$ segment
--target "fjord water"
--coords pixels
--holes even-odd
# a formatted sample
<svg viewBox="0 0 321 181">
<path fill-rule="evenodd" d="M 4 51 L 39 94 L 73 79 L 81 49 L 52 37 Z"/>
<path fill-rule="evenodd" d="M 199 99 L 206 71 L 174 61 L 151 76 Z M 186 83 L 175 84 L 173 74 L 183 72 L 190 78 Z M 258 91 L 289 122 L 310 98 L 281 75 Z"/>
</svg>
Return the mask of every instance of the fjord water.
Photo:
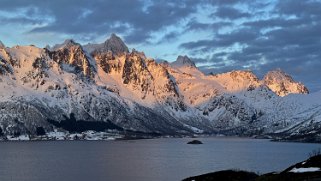
<svg viewBox="0 0 321 181">
<path fill-rule="evenodd" d="M 311 151 L 320 148 L 321 144 L 273 142 L 267 140 L 232 138 L 223 138 L 203 138 L 199 139 L 205 144 L 199 145 L 191 145 L 185 144 L 192 139 L 187 138 L 152 139 L 142 140 L 118 141 L 50 141 L 28 142 L 0 142 L 0 180 L 3 181 L 68 181 L 72 180 L 77 181 L 84 181 L 93 180 L 97 181 L 114 180 L 120 181 L 123 180 L 179 180 L 194 175 L 226 169 L 243 169 L 263 173 L 282 170 L 295 163 L 306 159 Z"/>
</svg>

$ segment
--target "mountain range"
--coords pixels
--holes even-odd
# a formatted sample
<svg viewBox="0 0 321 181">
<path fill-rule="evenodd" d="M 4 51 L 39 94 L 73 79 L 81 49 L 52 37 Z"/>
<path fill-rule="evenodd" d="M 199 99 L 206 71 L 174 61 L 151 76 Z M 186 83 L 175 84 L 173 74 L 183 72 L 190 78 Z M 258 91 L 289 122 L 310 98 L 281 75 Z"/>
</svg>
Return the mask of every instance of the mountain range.
<svg viewBox="0 0 321 181">
<path fill-rule="evenodd" d="M 117 35 L 113 34 L 104 43 L 82 45 L 71 39 L 52 47 L 40 48 L 32 45 L 28 46 L 16 46 L 9 48 L 0 42 L 0 138 L 5 139 L 25 138 L 29 139 L 45 135 L 53 135 L 82 134 L 89 137 L 88 134 L 104 133 L 109 134 L 116 133 L 120 135 L 126 134 L 167 135 L 175 136 L 201 134 L 216 134 L 246 136 L 267 136 L 280 139 L 286 139 L 304 141 L 321 141 L 321 92 L 309 93 L 308 89 L 301 83 L 297 82 L 289 75 L 279 69 L 267 72 L 263 79 L 259 79 L 254 73 L 248 70 L 239 70 L 218 74 L 207 75 L 197 68 L 195 64 L 189 57 L 180 55 L 175 62 L 157 62 L 152 58 L 146 57 L 144 53 L 134 50 L 130 51 L 123 41 Z"/>
</svg>

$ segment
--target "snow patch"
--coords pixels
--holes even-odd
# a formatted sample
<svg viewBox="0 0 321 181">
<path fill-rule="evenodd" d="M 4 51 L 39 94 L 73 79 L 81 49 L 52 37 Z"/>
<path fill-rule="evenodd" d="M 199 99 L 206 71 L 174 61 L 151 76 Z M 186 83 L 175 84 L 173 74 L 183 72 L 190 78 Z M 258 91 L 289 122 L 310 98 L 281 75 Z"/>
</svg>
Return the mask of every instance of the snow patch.
<svg viewBox="0 0 321 181">
<path fill-rule="evenodd" d="M 307 168 L 294 168 L 288 172 L 296 173 L 298 173 L 311 172 L 320 171 L 320 168 L 316 167 L 311 167 Z"/>
</svg>

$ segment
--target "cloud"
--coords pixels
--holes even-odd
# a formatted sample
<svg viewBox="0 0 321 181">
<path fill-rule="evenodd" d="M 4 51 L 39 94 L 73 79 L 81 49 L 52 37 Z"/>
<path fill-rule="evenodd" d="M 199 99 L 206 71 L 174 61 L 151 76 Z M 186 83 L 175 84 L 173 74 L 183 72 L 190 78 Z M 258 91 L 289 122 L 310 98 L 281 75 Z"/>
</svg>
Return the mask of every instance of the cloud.
<svg viewBox="0 0 321 181">
<path fill-rule="evenodd" d="M 223 47 L 232 46 L 232 45 L 237 43 L 242 44 L 247 43 L 257 38 L 258 34 L 257 32 L 254 32 L 249 29 L 245 28 L 243 29 L 237 30 L 230 33 L 224 34 L 216 34 L 216 35 L 213 39 L 207 40 L 201 40 L 190 42 L 182 43 L 179 47 L 186 49 L 191 49 L 191 50 L 200 48 L 205 47 L 209 47 L 210 49 L 214 49 L 218 47 Z"/>
<path fill-rule="evenodd" d="M 150 38 L 152 33 L 159 31 L 166 27 L 179 22 L 180 21 L 196 11 L 197 5 L 200 2 L 188 0 L 173 2 L 163 0 L 157 1 L 151 1 L 147 8 L 144 1 L 139 0 L 95 1 L 77 0 L 64 1 L 60 0 L 54 1 L 38 1 L 34 0 L 28 1 L 19 0 L 9 3 L 5 2 L 1 5 L 0 10 L 13 11 L 20 13 L 21 8 L 28 6 L 41 10 L 42 15 L 50 16 L 54 21 L 50 24 L 32 29 L 29 33 L 48 32 L 53 32 L 69 34 L 79 34 L 94 33 L 100 35 L 109 34 L 117 30 L 117 33 L 123 33 L 127 43 L 141 43 L 146 41 L 146 39 Z M 113 28 L 115 24 L 125 24 L 128 26 L 116 29 Z M 25 23 L 22 18 L 20 23 Z"/>
<path fill-rule="evenodd" d="M 314 17 L 312 16 L 320 17 L 321 5 L 320 7 L 321 2 L 318 0 L 312 0 L 302 1 L 296 0 L 298 1 L 285 0 L 281 0 L 283 1 L 278 1 L 276 7 L 276 13 L 278 13 L 284 15 L 295 15 L 298 17 L 302 17 L 307 16 Z"/>
<path fill-rule="evenodd" d="M 224 19 L 228 19 L 232 20 L 242 18 L 250 17 L 251 15 L 250 13 L 244 12 L 241 11 L 233 7 L 224 6 L 220 8 L 214 13 L 209 16 L 216 18 L 216 17 Z"/>
<path fill-rule="evenodd" d="M 203 23 L 198 21 L 194 18 L 193 18 L 191 19 L 190 19 L 186 26 L 186 29 L 184 29 L 188 32 L 189 31 L 211 31 L 217 33 L 220 29 L 228 27 L 233 25 L 233 23 L 231 22 L 225 21 L 209 23 Z"/>
</svg>

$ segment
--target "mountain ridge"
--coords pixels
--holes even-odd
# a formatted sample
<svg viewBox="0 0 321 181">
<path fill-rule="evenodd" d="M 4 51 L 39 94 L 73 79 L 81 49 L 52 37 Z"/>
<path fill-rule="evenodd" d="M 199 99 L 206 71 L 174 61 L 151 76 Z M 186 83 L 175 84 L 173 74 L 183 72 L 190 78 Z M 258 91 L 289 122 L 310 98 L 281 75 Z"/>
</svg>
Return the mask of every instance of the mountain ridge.
<svg viewBox="0 0 321 181">
<path fill-rule="evenodd" d="M 92 123 L 108 123 L 112 129 L 116 127 L 125 130 L 171 135 L 198 134 L 263 135 L 279 132 L 299 123 L 298 114 L 305 120 L 303 126 L 312 120 L 317 126 L 321 120 L 318 104 L 305 103 L 305 98 L 295 98 L 289 94 L 308 94 L 307 88 L 302 84 L 295 82 L 289 75 L 278 72 L 267 73 L 268 77 L 260 80 L 250 71 L 233 71 L 221 74 L 207 75 L 200 71 L 187 56 L 179 56 L 175 64 L 157 63 L 154 59 L 146 57 L 144 53 L 134 50 L 129 52 L 127 46 L 114 34 L 102 44 L 92 44 L 83 46 L 69 39 L 54 48 L 38 48 L 34 46 L 17 46 L 10 48 L 0 47 L 0 126 L 2 134 L 8 137 L 14 137 L 18 135 L 36 135 L 37 127 L 42 127 L 47 133 L 54 132 L 68 132 L 71 123 L 76 128 L 80 123 L 88 130 L 93 130 Z M 297 96 L 320 97 L 318 93 L 308 95 Z M 309 114 L 301 114 L 304 110 Z M 294 133 L 286 132 L 287 136 Z M 15 110 L 19 110 L 19 115 Z"/>
</svg>

